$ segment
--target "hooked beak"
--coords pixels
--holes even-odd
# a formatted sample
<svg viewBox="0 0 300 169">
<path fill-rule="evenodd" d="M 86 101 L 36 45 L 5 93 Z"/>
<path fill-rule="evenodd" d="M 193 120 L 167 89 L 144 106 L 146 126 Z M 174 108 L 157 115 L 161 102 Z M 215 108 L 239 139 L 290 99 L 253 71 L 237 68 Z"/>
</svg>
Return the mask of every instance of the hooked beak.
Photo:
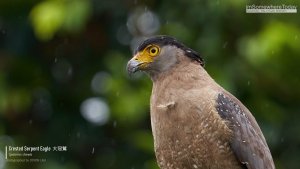
<svg viewBox="0 0 300 169">
<path fill-rule="evenodd" d="M 134 73 L 138 71 L 143 70 L 143 71 L 146 70 L 149 65 L 152 61 L 152 58 L 148 56 L 145 52 L 139 52 L 137 53 L 136 53 L 132 59 L 128 62 L 127 67 L 128 74 L 131 76 Z"/>
<path fill-rule="evenodd" d="M 127 71 L 130 76 L 141 69 L 140 68 L 139 66 L 142 64 L 136 59 L 136 56 L 134 57 L 128 62 L 127 67 Z"/>
</svg>

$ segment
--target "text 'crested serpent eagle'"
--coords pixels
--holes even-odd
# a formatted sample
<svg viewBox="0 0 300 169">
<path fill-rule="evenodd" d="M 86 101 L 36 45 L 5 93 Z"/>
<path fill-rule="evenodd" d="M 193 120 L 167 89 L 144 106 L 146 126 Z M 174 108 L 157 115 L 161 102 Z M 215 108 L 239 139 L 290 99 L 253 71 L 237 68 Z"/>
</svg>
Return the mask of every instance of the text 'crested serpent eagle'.
<svg viewBox="0 0 300 169">
<path fill-rule="evenodd" d="M 247 108 L 236 98 L 216 83 L 205 70 L 203 60 L 198 53 L 169 36 L 157 36 L 146 40 L 140 45 L 134 53 L 134 57 L 128 62 L 127 69 L 130 75 L 137 71 L 144 71 L 149 75 L 153 83 L 150 108 L 151 110 L 151 122 L 154 141 L 155 152 L 158 164 L 161 169 L 227 169 L 240 169 L 244 168 L 251 169 L 275 169 L 274 163 L 269 149 L 265 139 L 255 119 Z"/>
</svg>

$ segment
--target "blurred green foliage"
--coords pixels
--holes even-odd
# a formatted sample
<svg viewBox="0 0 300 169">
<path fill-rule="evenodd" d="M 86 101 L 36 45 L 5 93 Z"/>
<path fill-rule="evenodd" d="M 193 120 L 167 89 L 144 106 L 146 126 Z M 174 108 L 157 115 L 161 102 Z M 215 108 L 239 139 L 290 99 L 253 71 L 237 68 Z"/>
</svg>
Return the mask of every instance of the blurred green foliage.
<svg viewBox="0 0 300 169">
<path fill-rule="evenodd" d="M 88 0 L 47 0 L 40 3 L 33 7 L 30 14 L 30 18 L 32 21 L 33 27 L 37 38 L 41 40 L 47 40 L 51 39 L 58 30 L 64 30 L 68 32 L 73 32 L 81 30 L 84 26 L 87 19 L 88 19 L 89 13 L 91 9 L 90 4 Z"/>
<path fill-rule="evenodd" d="M 298 160 L 300 155 L 300 109 L 299 105 L 300 95 L 300 66 L 300 27 L 299 12 L 295 14 L 245 14 L 246 4 L 282 4 L 278 1 L 222 1 L 218 0 L 194 1 L 173 0 L 167 1 L 113 0 L 109 1 L 85 0 L 48 0 L 42 1 L 32 0 L 0 1 L 0 164 L 8 169 L 22 168 L 39 169 L 67 169 L 90 168 L 113 169 L 125 168 L 136 169 L 158 169 L 154 156 L 149 114 L 149 99 L 151 91 L 151 82 L 143 73 L 129 78 L 125 70 L 126 64 L 132 54 L 132 50 L 143 37 L 155 34 L 165 34 L 172 35 L 199 52 L 205 58 L 207 70 L 215 80 L 239 98 L 253 113 L 260 125 L 268 142 L 278 169 L 292 169 L 300 167 Z M 68 146 L 68 152 L 52 152 L 34 154 L 34 156 L 48 159 L 45 163 L 3 163 L 4 152 L 7 145 L 26 146 Z M 85 100 L 96 97 L 103 102 L 91 102 L 86 110 L 82 104 Z M 300 1 L 286 0 L 285 4 L 300 6 Z M 97 122 L 98 118 L 108 117 L 108 121 Z M 108 111 L 102 105 L 108 105 Z"/>
</svg>

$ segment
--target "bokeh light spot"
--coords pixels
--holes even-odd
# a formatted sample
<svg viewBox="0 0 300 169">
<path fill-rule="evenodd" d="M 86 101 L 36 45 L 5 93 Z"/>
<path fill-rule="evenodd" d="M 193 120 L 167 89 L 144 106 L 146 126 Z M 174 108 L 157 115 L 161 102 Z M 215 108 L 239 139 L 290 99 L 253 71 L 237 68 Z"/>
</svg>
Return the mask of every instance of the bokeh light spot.
<svg viewBox="0 0 300 169">
<path fill-rule="evenodd" d="M 155 13 L 149 10 L 146 10 L 140 7 L 134 10 L 132 14 L 128 17 L 127 22 L 127 28 L 131 35 L 136 36 L 150 36 L 154 34 L 158 31 L 160 27 L 160 23 L 159 18 Z"/>
<path fill-rule="evenodd" d="M 80 109 L 82 116 L 88 121 L 96 125 L 102 125 L 106 124 L 109 119 L 109 108 L 106 102 L 103 100 L 99 98 L 95 97 L 96 98 L 89 98 L 82 102 Z"/>
<path fill-rule="evenodd" d="M 107 82 L 111 77 L 108 73 L 104 72 L 99 72 L 95 74 L 92 80 L 91 85 L 92 91 L 96 93 L 101 94 L 107 92 L 108 88 L 107 90 Z"/>
<path fill-rule="evenodd" d="M 155 13 L 154 13 L 150 11 L 146 11 L 138 18 L 137 23 L 138 29 L 145 35 L 151 35 L 155 33 L 159 29 L 160 25 L 159 19 L 158 18 Z"/>
</svg>

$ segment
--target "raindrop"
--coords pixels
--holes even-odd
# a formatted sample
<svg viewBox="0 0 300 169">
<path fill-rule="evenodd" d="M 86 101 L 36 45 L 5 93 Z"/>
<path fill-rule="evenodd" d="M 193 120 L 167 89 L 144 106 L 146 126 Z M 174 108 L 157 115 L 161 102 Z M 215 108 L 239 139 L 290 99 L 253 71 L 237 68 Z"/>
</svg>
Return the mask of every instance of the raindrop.
<svg viewBox="0 0 300 169">
<path fill-rule="evenodd" d="M 298 35 L 295 35 L 295 40 L 298 40 Z"/>
<path fill-rule="evenodd" d="M 104 125 L 109 119 L 109 108 L 107 104 L 104 100 L 94 97 L 96 98 L 89 98 L 82 102 L 80 109 L 82 116 L 88 121 L 96 125 Z"/>
<path fill-rule="evenodd" d="M 33 120 L 29 120 L 29 125 L 32 125 Z"/>
<path fill-rule="evenodd" d="M 94 148 L 93 146 L 92 151 L 91 153 L 94 154 Z"/>
<path fill-rule="evenodd" d="M 67 82 L 71 79 L 73 72 L 72 66 L 67 60 L 63 59 L 60 59 L 55 62 L 55 63 L 52 67 L 52 73 L 56 81 L 63 83 Z"/>
<path fill-rule="evenodd" d="M 248 80 L 247 85 L 250 86 L 250 81 L 249 82 Z"/>
</svg>

